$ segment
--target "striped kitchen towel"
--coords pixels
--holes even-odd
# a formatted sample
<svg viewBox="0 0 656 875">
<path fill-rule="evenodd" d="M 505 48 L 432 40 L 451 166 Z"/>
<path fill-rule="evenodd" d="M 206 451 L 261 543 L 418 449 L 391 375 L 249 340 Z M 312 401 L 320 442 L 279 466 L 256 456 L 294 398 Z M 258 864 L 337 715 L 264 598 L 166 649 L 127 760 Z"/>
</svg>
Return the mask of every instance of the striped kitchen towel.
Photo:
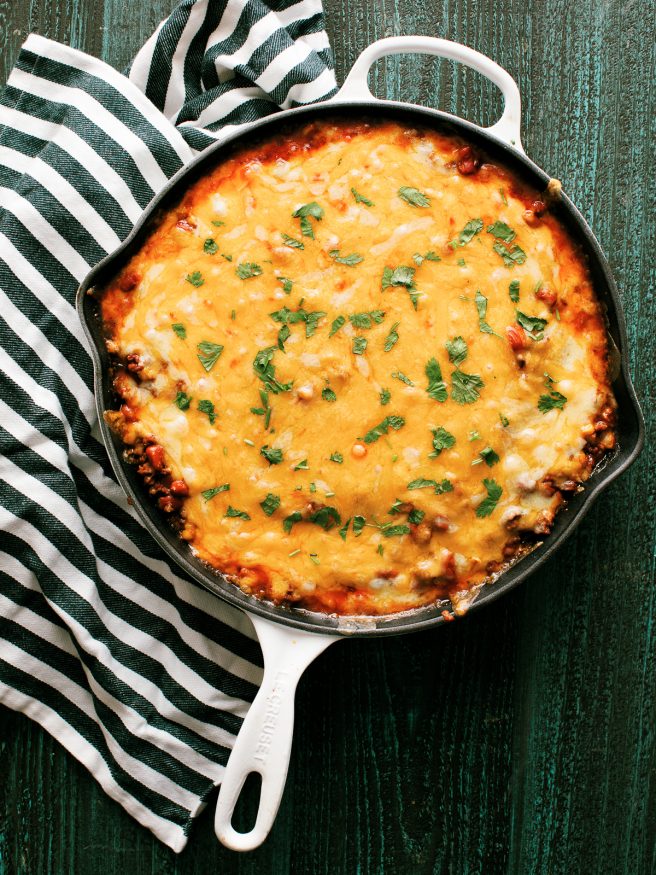
<svg viewBox="0 0 656 875">
<path fill-rule="evenodd" d="M 288 107 L 327 98 L 336 88 L 320 0 L 184 0 L 158 29 L 123 76 L 97 59 L 32 34 L 26 42 L 0 99 L 0 702 L 35 719 L 89 769 L 107 793 L 176 852 L 185 846 L 191 822 L 221 778 L 227 757 L 261 677 L 261 655 L 249 620 L 191 582 L 157 547 L 138 520 L 115 481 L 99 435 L 92 390 L 92 363 L 74 307 L 76 288 L 90 268 L 125 237 L 151 198 L 181 166 L 232 126 Z"/>
</svg>

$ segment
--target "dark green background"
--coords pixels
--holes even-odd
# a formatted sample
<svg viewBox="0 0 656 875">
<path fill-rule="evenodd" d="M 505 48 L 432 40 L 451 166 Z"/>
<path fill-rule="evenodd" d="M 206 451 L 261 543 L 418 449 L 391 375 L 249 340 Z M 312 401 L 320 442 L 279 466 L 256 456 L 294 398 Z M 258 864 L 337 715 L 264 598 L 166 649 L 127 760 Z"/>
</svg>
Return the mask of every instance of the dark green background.
<svg viewBox="0 0 656 875">
<path fill-rule="evenodd" d="M 478 614 L 434 632 L 388 640 L 341 642 L 321 657 L 300 683 L 295 744 L 285 797 L 272 834 L 261 850 L 242 856 L 222 848 L 213 837 L 211 811 L 200 817 L 186 851 L 177 858 L 104 795 L 83 767 L 26 718 L 0 708 L 0 874 L 255 873 L 259 875 L 354 875 L 358 873 L 417 873 L 545 875 L 648 875 L 656 870 L 656 633 L 654 629 L 656 482 L 653 451 L 656 356 L 654 163 L 655 123 L 654 5 L 634 0 L 398 0 L 324 0 L 340 82 L 359 52 L 374 39 L 395 34 L 432 34 L 463 42 L 497 59 L 517 79 L 523 98 L 524 145 L 529 156 L 562 183 L 592 226 L 613 267 L 629 324 L 631 369 L 649 422 L 647 448 L 636 465 L 603 495 L 566 547 L 523 587 Z M 81 48 L 122 69 L 172 5 L 174 0 L 0 0 L 1 81 L 6 78 L 23 39 L 33 30 Z M 408 57 L 376 66 L 373 79 L 377 94 L 434 105 L 491 124 L 501 105 L 492 85 L 447 63 Z"/>
</svg>

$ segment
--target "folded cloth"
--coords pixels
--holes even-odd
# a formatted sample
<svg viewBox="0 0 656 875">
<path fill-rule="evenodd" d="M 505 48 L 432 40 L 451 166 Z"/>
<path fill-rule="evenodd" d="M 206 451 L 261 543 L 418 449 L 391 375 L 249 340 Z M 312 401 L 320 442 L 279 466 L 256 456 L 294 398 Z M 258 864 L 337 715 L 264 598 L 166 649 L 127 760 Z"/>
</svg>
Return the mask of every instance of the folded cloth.
<svg viewBox="0 0 656 875">
<path fill-rule="evenodd" d="M 176 852 L 185 846 L 191 822 L 221 778 L 230 749 L 261 678 L 261 654 L 249 619 L 191 582 L 160 550 L 141 525 L 114 478 L 100 438 L 92 390 L 92 363 L 74 307 L 76 288 L 90 268 L 125 237 L 151 198 L 182 165 L 236 124 L 292 106 L 327 98 L 336 88 L 320 0 L 185 0 L 155 32 L 124 76 L 97 59 L 32 34 L 26 41 L 0 101 L 0 702 L 35 719 L 87 767 L 107 793 Z"/>
</svg>

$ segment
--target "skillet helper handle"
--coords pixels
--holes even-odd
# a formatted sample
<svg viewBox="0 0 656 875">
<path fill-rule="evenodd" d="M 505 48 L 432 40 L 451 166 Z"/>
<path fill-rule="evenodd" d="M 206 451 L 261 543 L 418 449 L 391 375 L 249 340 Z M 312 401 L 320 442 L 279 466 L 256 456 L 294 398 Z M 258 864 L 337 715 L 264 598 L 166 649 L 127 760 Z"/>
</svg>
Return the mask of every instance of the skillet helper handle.
<svg viewBox="0 0 656 875">
<path fill-rule="evenodd" d="M 382 57 L 398 54 L 417 53 L 433 55 L 462 63 L 480 73 L 496 85 L 502 93 L 505 105 L 500 119 L 493 125 L 483 130 L 523 153 L 521 142 L 521 100 L 518 86 L 508 72 L 488 57 L 464 45 L 439 38 L 423 36 L 401 36 L 382 39 L 373 43 L 363 51 L 357 59 L 338 94 L 333 99 L 337 102 L 352 102 L 377 100 L 368 88 L 368 74 L 373 63 Z"/>
<path fill-rule="evenodd" d="M 306 667 L 338 637 L 293 629 L 251 615 L 264 656 L 264 674 L 262 684 L 244 720 L 226 767 L 220 788 L 215 817 L 215 833 L 221 843 L 232 850 L 247 851 L 257 848 L 266 838 L 274 822 L 284 790 L 292 744 L 294 717 L 294 700 L 297 683 Z M 252 771 L 261 775 L 260 801 L 255 824 L 250 832 L 240 833 L 233 828 L 231 820 L 246 778 Z"/>
</svg>

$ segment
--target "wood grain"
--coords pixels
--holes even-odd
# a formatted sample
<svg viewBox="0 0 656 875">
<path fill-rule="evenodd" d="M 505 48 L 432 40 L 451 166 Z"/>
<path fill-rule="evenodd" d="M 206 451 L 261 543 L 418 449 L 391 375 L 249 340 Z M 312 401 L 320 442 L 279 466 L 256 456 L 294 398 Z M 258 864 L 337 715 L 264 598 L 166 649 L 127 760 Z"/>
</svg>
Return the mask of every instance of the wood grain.
<svg viewBox="0 0 656 875">
<path fill-rule="evenodd" d="M 648 420 L 648 446 L 633 469 L 605 492 L 564 550 L 520 589 L 484 611 L 436 632 L 383 641 L 348 641 L 328 650 L 302 680 L 298 698 L 298 723 L 288 785 L 276 826 L 263 848 L 241 857 L 219 846 L 212 834 L 212 811 L 201 815 L 187 850 L 177 858 L 103 795 L 84 769 L 23 716 L 0 709 L 0 875 L 190 873 L 353 875 L 357 873 L 480 875 L 649 875 L 656 870 L 656 635 L 654 630 L 656 478 L 654 431 L 656 400 L 654 177 L 655 105 L 653 6 L 632 0 L 532 0 L 325 0 L 340 80 L 369 41 L 392 34 L 423 33 L 462 41 L 492 56 L 518 80 L 523 97 L 524 145 L 533 159 L 561 181 L 597 234 L 616 274 L 631 339 L 631 368 Z M 173 3 L 124 4 L 118 0 L 0 0 L 1 71 L 6 74 L 28 29 L 72 43 L 122 68 Z M 500 97 L 478 75 L 441 62 L 410 56 L 378 63 L 371 76 L 377 95 L 429 103 L 489 125 L 500 111 Z"/>
</svg>

